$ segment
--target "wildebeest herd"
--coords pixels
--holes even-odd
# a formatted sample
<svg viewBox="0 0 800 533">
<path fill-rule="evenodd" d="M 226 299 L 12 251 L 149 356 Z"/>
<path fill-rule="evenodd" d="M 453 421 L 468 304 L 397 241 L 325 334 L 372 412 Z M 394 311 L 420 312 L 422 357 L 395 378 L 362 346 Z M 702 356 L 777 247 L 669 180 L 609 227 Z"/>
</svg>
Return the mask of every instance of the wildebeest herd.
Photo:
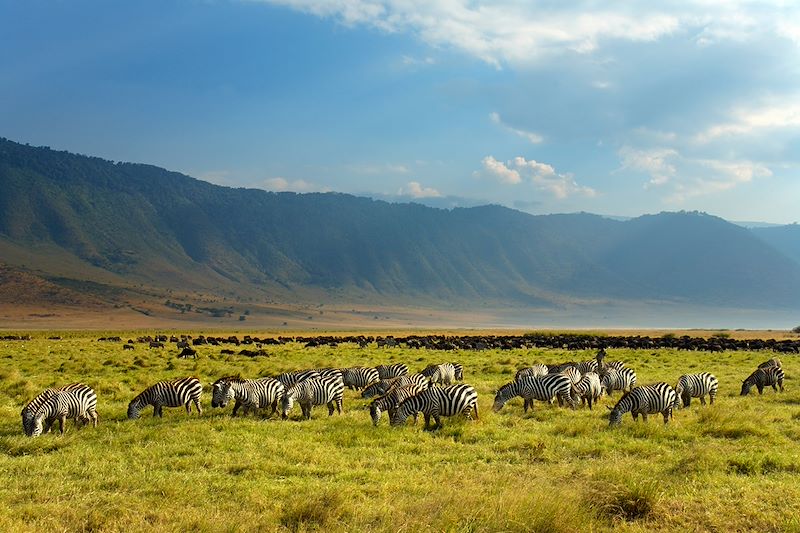
<svg viewBox="0 0 800 533">
<path fill-rule="evenodd" d="M 446 362 L 430 365 L 413 374 L 405 363 L 366 367 L 304 369 L 256 379 L 229 376 L 218 379 L 211 385 L 212 408 L 225 407 L 233 400 L 233 416 L 241 409 L 244 414 L 269 409 L 268 417 L 280 410 L 281 418 L 287 418 L 295 403 L 300 404 L 303 418 L 310 419 L 314 406 L 327 405 L 329 416 L 343 411 L 344 389 L 360 390 L 362 399 L 370 400 L 369 409 L 373 424 L 378 426 L 382 412 L 387 412 L 392 426 L 402 425 L 410 417 L 423 413 L 426 429 L 430 428 L 430 418 L 434 420 L 433 430 L 441 427 L 441 418 L 463 414 L 469 419 L 478 417 L 477 392 L 474 387 L 463 383 L 464 369 L 460 363 Z M 494 398 L 493 411 L 499 411 L 511 398 L 522 397 L 526 413 L 536 400 L 574 408 L 582 403 L 591 408 L 602 396 L 618 390 L 624 394 L 610 410 L 610 425 L 618 424 L 625 413 L 630 412 L 635 421 L 641 413 L 645 421 L 648 414 L 662 414 L 666 424 L 672 417 L 673 408 L 688 406 L 694 397 L 705 403 L 705 396 L 713 405 L 719 383 L 712 374 L 705 372 L 681 375 L 675 387 L 663 382 L 637 387 L 635 371 L 620 361 L 607 361 L 605 347 L 620 343 L 600 336 L 606 346 L 599 346 L 595 359 L 551 365 L 536 364 L 518 371 L 513 380 L 499 388 Z M 38 436 L 58 421 L 61 434 L 67 419 L 98 425 L 97 396 L 92 388 L 82 383 L 73 383 L 60 388 L 47 388 L 27 404 L 21 411 L 24 433 L 29 436 Z M 192 403 L 200 414 L 203 385 L 197 377 L 183 377 L 153 384 L 130 401 L 127 412 L 128 419 L 137 419 L 144 408 L 152 405 L 155 416 L 161 416 L 163 407 L 185 407 L 190 414 Z M 406 346 L 420 348 L 460 339 L 459 343 L 476 349 L 538 342 L 545 338 L 561 347 L 576 345 L 595 347 L 593 337 L 551 335 L 540 337 L 475 337 L 410 337 L 401 339 Z M 773 358 L 761 364 L 742 384 L 741 395 L 746 395 L 755 385 L 760 395 L 767 386 L 783 391 L 784 373 L 779 359 Z M 393 339 L 360 337 L 344 338 L 290 339 L 310 346 L 343 342 L 377 342 L 392 346 L 400 341 Z M 241 341 L 233 336 L 218 342 L 264 345 L 288 342 L 285 338 L 270 341 L 248 337 Z M 144 337 L 137 340 L 153 347 L 168 340 Z M 168 339 L 188 347 L 189 337 Z M 196 345 L 210 342 L 206 336 L 191 340 Z M 641 344 L 643 338 L 636 336 L 634 343 Z M 686 346 L 701 346 L 687 341 Z M 105 340 L 121 341 L 116 337 Z"/>
</svg>

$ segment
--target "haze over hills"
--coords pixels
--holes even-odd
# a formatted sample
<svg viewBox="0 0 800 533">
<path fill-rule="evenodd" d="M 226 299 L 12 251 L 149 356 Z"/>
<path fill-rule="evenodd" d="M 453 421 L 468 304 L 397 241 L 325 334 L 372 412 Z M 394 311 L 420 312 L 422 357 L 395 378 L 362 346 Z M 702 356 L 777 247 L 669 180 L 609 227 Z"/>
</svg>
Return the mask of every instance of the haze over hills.
<svg viewBox="0 0 800 533">
<path fill-rule="evenodd" d="M 534 216 L 499 206 L 447 209 L 384 202 L 337 193 L 293 194 L 217 186 L 150 165 L 120 163 L 4 141 L 0 143 L 0 255 L 7 266 L 36 275 L 50 283 L 113 301 L 115 288 L 122 286 L 222 295 L 256 301 L 368 301 L 406 305 L 503 305 L 548 307 L 607 301 L 658 302 L 755 309 L 800 309 L 800 231 L 796 225 L 748 229 L 702 213 L 665 213 L 621 221 L 588 214 Z"/>
</svg>

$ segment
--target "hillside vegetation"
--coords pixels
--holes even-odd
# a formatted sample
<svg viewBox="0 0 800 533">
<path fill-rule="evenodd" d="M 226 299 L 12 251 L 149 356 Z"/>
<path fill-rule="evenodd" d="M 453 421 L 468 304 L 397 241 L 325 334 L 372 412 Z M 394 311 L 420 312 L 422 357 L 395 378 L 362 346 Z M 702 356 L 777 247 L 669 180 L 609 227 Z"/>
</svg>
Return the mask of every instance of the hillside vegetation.
<svg viewBox="0 0 800 533">
<path fill-rule="evenodd" d="M 414 303 L 498 304 L 549 306 L 590 299 L 655 300 L 747 308 L 798 308 L 800 300 L 800 266 L 790 249 L 800 249 L 793 239 L 763 240 L 750 231 L 712 216 L 695 213 L 663 213 L 622 222 L 587 214 L 534 216 L 497 206 L 444 210 L 413 204 L 394 204 L 341 194 L 293 194 L 221 187 L 149 165 L 113 162 L 0 140 L 0 253 L 7 264 L 32 270 L 50 279 L 89 279 L 105 285 L 139 285 L 293 301 L 327 293 L 340 299 Z"/>
<path fill-rule="evenodd" d="M 223 355 L 219 347 L 201 346 L 199 360 L 179 360 L 174 350 L 122 349 L 120 342 L 100 342 L 76 332 L 56 341 L 38 333 L 29 341 L 0 342 L 0 523 L 3 531 L 44 531 L 67 530 L 126 531 L 152 528 L 169 531 L 565 531 L 799 531 L 797 475 L 800 469 L 800 391 L 796 388 L 794 356 L 782 356 L 787 375 L 786 392 L 739 397 L 741 380 L 773 352 L 679 352 L 672 350 L 609 349 L 608 358 L 625 360 L 638 374 L 640 384 L 663 380 L 673 384 L 683 372 L 711 371 L 720 379 L 720 391 L 716 405 L 678 410 L 667 427 L 655 416 L 646 425 L 627 416 L 619 427 L 609 429 L 605 398 L 594 411 L 565 409 L 540 403 L 526 415 L 518 398 L 496 413 L 491 412 L 493 393 L 523 365 L 590 359 L 594 352 L 553 349 L 462 351 L 418 350 L 344 344 L 307 349 L 296 343 L 264 347 L 268 356 Z M 206 392 L 203 416 L 189 416 L 181 409 L 165 409 L 164 419 L 125 420 L 126 404 L 144 388 L 161 379 L 195 374 L 207 385 L 222 375 L 262 376 L 299 368 L 404 362 L 417 371 L 429 363 L 455 360 L 465 365 L 465 381 L 478 389 L 480 420 L 470 422 L 459 418 L 444 419 L 444 429 L 424 433 L 420 425 L 390 428 L 385 418 L 374 428 L 357 392 L 345 392 L 345 415 L 329 417 L 318 407 L 311 421 L 269 419 L 230 417 L 230 409 L 212 409 Z M 99 397 L 100 427 L 75 429 L 70 422 L 66 435 L 49 434 L 33 439 L 22 436 L 19 412 L 24 403 L 45 387 L 81 380 L 94 387 Z"/>
</svg>

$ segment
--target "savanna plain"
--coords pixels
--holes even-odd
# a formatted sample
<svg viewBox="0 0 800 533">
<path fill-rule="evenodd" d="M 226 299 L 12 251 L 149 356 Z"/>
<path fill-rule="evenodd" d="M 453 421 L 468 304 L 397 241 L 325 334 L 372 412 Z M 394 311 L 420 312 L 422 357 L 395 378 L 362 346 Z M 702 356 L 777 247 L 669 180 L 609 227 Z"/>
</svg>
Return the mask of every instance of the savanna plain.
<svg viewBox="0 0 800 533">
<path fill-rule="evenodd" d="M 659 414 L 635 423 L 627 414 L 619 427 L 608 427 L 607 408 L 621 396 L 604 397 L 592 411 L 585 407 L 573 410 L 539 402 L 525 415 L 518 397 L 496 414 L 491 408 L 495 391 L 525 365 L 592 359 L 596 352 L 555 349 L 433 351 L 348 344 L 307 348 L 298 342 L 266 347 L 267 357 L 220 353 L 223 346 L 200 346 L 197 360 L 178 358 L 174 345 L 152 350 L 139 343 L 134 351 L 123 351 L 121 343 L 96 341 L 111 332 L 38 332 L 25 341 L 0 341 L 0 531 L 510 531 L 800 531 L 800 388 L 796 387 L 797 357 L 764 351 L 689 352 L 666 349 L 608 349 L 608 360 L 621 360 L 636 371 L 639 385 L 663 380 L 674 386 L 680 374 L 709 371 L 720 380 L 716 404 L 701 406 L 697 400 L 674 413 L 674 420 L 665 426 Z M 315 407 L 311 421 L 301 420 L 298 406 L 287 420 L 263 415 L 231 418 L 231 408 L 212 409 L 209 385 L 219 377 L 235 374 L 254 378 L 296 369 L 406 363 L 413 372 L 443 361 L 457 361 L 464 365 L 464 380 L 479 392 L 479 419 L 445 418 L 439 431 L 423 431 L 422 424 L 391 428 L 385 415 L 375 428 L 358 392 L 346 390 L 343 415 L 328 416 L 325 407 Z M 57 430 L 34 439 L 24 436 L 19 415 L 23 405 L 43 389 L 78 381 L 91 385 L 98 395 L 99 426 L 78 428 L 70 420 L 62 437 Z M 198 376 L 205 386 L 202 415 L 189 415 L 181 408 L 165 409 L 163 419 L 153 418 L 149 408 L 139 420 L 126 420 L 127 403 L 138 393 L 156 381 L 191 375 Z M 759 363 L 779 354 L 786 374 L 786 392 L 739 396 L 742 381 Z"/>
</svg>

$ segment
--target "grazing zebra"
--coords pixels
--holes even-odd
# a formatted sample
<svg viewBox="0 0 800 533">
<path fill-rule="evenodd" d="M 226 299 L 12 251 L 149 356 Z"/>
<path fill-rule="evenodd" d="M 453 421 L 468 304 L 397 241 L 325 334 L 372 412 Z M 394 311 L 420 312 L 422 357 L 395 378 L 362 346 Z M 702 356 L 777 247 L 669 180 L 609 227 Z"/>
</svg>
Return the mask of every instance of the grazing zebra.
<svg viewBox="0 0 800 533">
<path fill-rule="evenodd" d="M 161 381 L 144 390 L 129 403 L 127 413 L 128 419 L 137 419 L 145 406 L 150 405 L 154 407 L 154 416 L 162 417 L 163 407 L 176 407 L 185 406 L 187 413 L 191 413 L 191 402 L 196 406 L 198 414 L 202 414 L 200 400 L 202 393 L 202 385 L 196 377 L 185 377 L 172 380 Z"/>
<path fill-rule="evenodd" d="M 444 387 L 432 387 L 406 399 L 398 405 L 391 419 L 391 426 L 403 425 L 408 417 L 421 411 L 425 420 L 425 429 L 429 429 L 430 419 L 432 416 L 435 423 L 434 430 L 442 427 L 441 416 L 448 417 L 463 413 L 471 421 L 473 412 L 476 419 L 478 418 L 477 392 L 472 386 L 464 384 L 457 384 Z"/>
<path fill-rule="evenodd" d="M 602 379 L 610 370 L 622 370 L 625 368 L 625 364 L 620 361 L 605 361 L 606 354 L 605 350 L 601 348 L 596 355 L 596 366 L 595 370 Z"/>
<path fill-rule="evenodd" d="M 582 373 L 574 366 L 569 366 L 560 373 L 568 377 L 573 384 L 577 383 L 581 379 Z"/>
<path fill-rule="evenodd" d="M 632 369 L 626 368 L 619 370 L 611 368 L 607 370 L 605 374 L 601 376 L 601 383 L 607 394 L 611 397 L 613 390 L 630 391 L 636 384 L 636 374 Z"/>
<path fill-rule="evenodd" d="M 430 378 L 430 384 L 438 384 L 451 385 L 456 379 L 456 367 L 451 363 L 443 363 L 439 364 L 429 365 L 420 373 Z"/>
<path fill-rule="evenodd" d="M 82 383 L 73 383 L 57 389 L 48 388 L 31 400 L 21 411 L 22 423 L 24 432 L 27 436 L 31 436 L 33 429 L 33 422 L 36 412 L 44 403 L 58 392 L 63 391 L 69 391 L 85 398 L 86 414 L 96 428 L 98 417 L 96 409 L 97 399 L 95 392 L 91 387 Z M 49 431 L 52 424 L 53 420 L 45 420 L 45 432 Z"/>
<path fill-rule="evenodd" d="M 536 400 L 549 402 L 553 397 L 557 397 L 562 406 L 565 402 L 574 408 L 574 404 L 571 394 L 572 383 L 569 378 L 561 374 L 549 374 L 544 376 L 522 378 L 503 385 L 497 392 L 494 400 L 493 409 L 496 412 L 502 409 L 506 402 L 517 396 L 521 396 L 524 400 L 524 411 L 527 412 L 528 408 L 533 406 L 533 401 Z"/>
<path fill-rule="evenodd" d="M 379 379 L 383 380 L 408 374 L 409 370 L 408 366 L 403 363 L 396 363 L 394 364 L 384 365 L 380 365 L 375 368 L 379 375 Z"/>
<path fill-rule="evenodd" d="M 423 375 L 419 374 L 405 375 L 394 378 L 382 379 L 372 384 L 365 388 L 361 395 L 365 399 L 373 398 L 387 394 L 393 388 L 405 386 L 413 384 L 419 385 L 425 388 L 429 386 L 429 379 Z"/>
<path fill-rule="evenodd" d="M 573 385 L 572 390 L 572 397 L 575 402 L 580 397 L 582 405 L 588 403 L 589 409 L 592 410 L 592 405 L 597 402 L 603 393 L 603 388 L 598 374 L 594 372 L 586 372 L 578 382 Z"/>
<path fill-rule="evenodd" d="M 382 411 L 388 411 L 390 420 L 397 407 L 402 401 L 423 391 L 428 389 L 425 385 L 411 384 L 400 387 L 395 387 L 385 395 L 373 400 L 370 405 L 370 413 L 374 426 L 378 425 Z M 415 424 L 418 414 L 414 413 Z"/>
<path fill-rule="evenodd" d="M 748 395 L 753 385 L 757 387 L 759 394 L 762 394 L 765 386 L 771 386 L 777 393 L 779 385 L 781 393 L 784 391 L 783 380 L 784 382 L 784 372 L 781 367 L 774 366 L 759 368 L 743 381 L 740 396 Z"/>
<path fill-rule="evenodd" d="M 702 405 L 705 405 L 705 395 L 708 394 L 710 403 L 713 404 L 718 391 L 718 381 L 716 377 L 706 371 L 702 373 L 683 375 L 680 377 L 675 388 L 679 407 L 690 407 L 691 398 L 699 398 Z"/>
<path fill-rule="evenodd" d="M 279 381 L 288 389 L 290 387 L 306 379 L 317 379 L 321 377 L 317 370 L 300 370 L 298 371 L 292 371 L 283 373 L 274 377 Z"/>
<path fill-rule="evenodd" d="M 519 379 L 525 377 L 530 377 L 543 376 L 548 374 L 549 370 L 547 365 L 541 364 L 534 364 L 533 366 L 521 369 L 516 372 L 514 380 Z"/>
<path fill-rule="evenodd" d="M 60 434 L 64 434 L 64 427 L 67 418 L 79 419 L 84 420 L 90 418 L 87 410 L 89 406 L 88 397 L 75 391 L 66 391 L 62 390 L 56 392 L 41 405 L 36 411 L 33 419 L 31 437 L 38 437 L 44 430 L 45 421 L 50 421 L 47 425 L 47 430 L 51 426 L 53 421 L 58 420 L 59 426 Z"/>
<path fill-rule="evenodd" d="M 333 415 L 334 410 L 338 410 L 340 415 L 342 411 L 342 403 L 344 391 L 344 383 L 340 380 L 327 378 L 317 378 L 304 380 L 286 389 L 281 399 L 282 418 L 286 419 L 295 402 L 300 404 L 304 418 L 310 419 L 313 405 L 328 405 L 329 416 Z"/>
<path fill-rule="evenodd" d="M 250 410 L 254 411 L 272 406 L 271 416 L 277 409 L 277 404 L 285 389 L 282 383 L 272 378 L 263 378 L 255 380 L 249 380 L 236 377 L 224 377 L 219 379 L 212 384 L 212 407 L 226 407 L 230 400 L 235 400 L 232 416 L 236 416 L 238 409 L 243 406 L 245 416 Z"/>
<path fill-rule="evenodd" d="M 463 381 L 463 367 L 460 363 L 454 362 L 449 363 L 453 366 L 454 370 L 454 379 L 457 381 Z"/>
<path fill-rule="evenodd" d="M 363 389 L 374 382 L 379 381 L 379 373 L 374 367 L 351 367 L 347 368 L 341 369 L 343 384 L 352 390 Z"/>
<path fill-rule="evenodd" d="M 769 360 L 759 364 L 757 368 L 776 367 L 780 368 L 782 367 L 781 362 L 777 357 L 774 357 L 770 359 Z"/>
<path fill-rule="evenodd" d="M 637 421 L 640 413 L 644 421 L 647 422 L 647 415 L 659 413 L 663 414 L 665 425 L 672 417 L 672 411 L 677 399 L 676 391 L 666 383 L 661 382 L 651 385 L 636 387 L 624 394 L 613 408 L 607 406 L 611 411 L 609 419 L 611 425 L 619 424 L 625 412 L 631 412 L 633 419 Z"/>
<path fill-rule="evenodd" d="M 321 378 L 326 378 L 343 379 L 342 373 L 342 369 L 332 368 L 320 368 L 316 370 Z"/>
</svg>

